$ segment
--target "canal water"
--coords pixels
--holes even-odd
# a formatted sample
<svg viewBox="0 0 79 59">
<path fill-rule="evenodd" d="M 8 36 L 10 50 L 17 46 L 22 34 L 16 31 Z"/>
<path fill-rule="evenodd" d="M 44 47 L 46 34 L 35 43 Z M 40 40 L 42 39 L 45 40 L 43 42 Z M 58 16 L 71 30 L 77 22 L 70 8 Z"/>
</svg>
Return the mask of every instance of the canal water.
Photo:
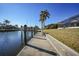
<svg viewBox="0 0 79 59">
<path fill-rule="evenodd" d="M 18 54 L 18 53 L 23 47 L 24 40 L 23 39 L 24 37 L 23 32 L 19 31 L 16 31 L 12 32 L 0 32 L 0 56 L 14 56 Z M 27 38 L 28 37 L 29 40 L 31 37 L 31 32 L 27 32 L 28 34 Z"/>
</svg>

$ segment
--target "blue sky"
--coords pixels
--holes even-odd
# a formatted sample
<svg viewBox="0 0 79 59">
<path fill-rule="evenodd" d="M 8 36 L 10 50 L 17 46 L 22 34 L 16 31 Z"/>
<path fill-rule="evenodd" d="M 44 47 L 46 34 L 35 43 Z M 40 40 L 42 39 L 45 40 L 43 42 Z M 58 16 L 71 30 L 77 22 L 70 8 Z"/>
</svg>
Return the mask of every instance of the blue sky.
<svg viewBox="0 0 79 59">
<path fill-rule="evenodd" d="M 56 23 L 65 19 L 74 15 L 79 14 L 79 4 L 72 4 L 62 3 L 64 4 L 61 3 L 57 4 L 59 3 L 55 4 L 57 3 L 53 4 L 54 3 L 49 4 L 51 3 L 47 4 L 49 3 L 45 4 L 46 3 L 40 4 L 41 3 L 37 4 L 23 3 L 18 3 L 14 4 L 8 3 L 6 4 L 0 4 L 0 22 L 4 21 L 4 19 L 9 19 L 7 20 L 11 21 L 11 24 L 15 24 L 22 25 L 27 24 L 29 26 L 33 26 L 37 25 L 40 26 L 39 18 L 40 20 L 39 15 L 41 10 L 43 10 L 47 9 L 48 10 L 50 14 L 50 18 L 46 20 L 45 24 L 48 25 L 46 24 Z"/>
</svg>

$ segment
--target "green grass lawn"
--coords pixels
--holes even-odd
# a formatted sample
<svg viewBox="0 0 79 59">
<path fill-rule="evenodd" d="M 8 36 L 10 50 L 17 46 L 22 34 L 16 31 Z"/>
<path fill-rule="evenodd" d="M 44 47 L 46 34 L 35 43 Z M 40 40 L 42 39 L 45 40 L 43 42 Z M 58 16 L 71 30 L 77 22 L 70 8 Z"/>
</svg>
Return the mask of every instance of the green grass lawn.
<svg viewBox="0 0 79 59">
<path fill-rule="evenodd" d="M 72 48 L 78 52 L 79 52 L 79 29 L 46 29 L 48 30 L 44 30 L 44 32 L 48 33 L 52 36 L 56 38 L 58 40 L 62 42 L 68 46 Z"/>
</svg>

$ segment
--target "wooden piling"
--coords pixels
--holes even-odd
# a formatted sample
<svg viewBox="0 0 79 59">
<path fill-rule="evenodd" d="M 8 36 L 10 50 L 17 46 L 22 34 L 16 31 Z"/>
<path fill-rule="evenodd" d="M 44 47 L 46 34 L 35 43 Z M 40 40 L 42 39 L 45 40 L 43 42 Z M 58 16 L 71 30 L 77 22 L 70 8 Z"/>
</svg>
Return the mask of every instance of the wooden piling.
<svg viewBox="0 0 79 59">
<path fill-rule="evenodd" d="M 33 27 L 31 27 L 31 38 L 33 38 Z"/>
<path fill-rule="evenodd" d="M 26 46 L 27 42 L 27 35 L 26 37 L 27 33 L 26 35 L 27 29 L 27 25 L 24 25 L 24 41 Z"/>
<path fill-rule="evenodd" d="M 21 29 L 21 41 L 23 47 L 25 45 L 23 35 L 23 27 L 22 25 L 20 31 Z"/>
</svg>

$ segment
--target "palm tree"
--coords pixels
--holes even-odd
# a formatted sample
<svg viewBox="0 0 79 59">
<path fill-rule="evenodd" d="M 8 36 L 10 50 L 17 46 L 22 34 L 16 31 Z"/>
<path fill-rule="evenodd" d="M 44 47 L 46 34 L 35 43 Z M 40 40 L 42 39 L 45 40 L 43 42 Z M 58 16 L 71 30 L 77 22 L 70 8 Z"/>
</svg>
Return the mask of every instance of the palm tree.
<svg viewBox="0 0 79 59">
<path fill-rule="evenodd" d="M 8 20 L 4 20 L 4 24 L 7 25 L 9 25 L 10 21 Z"/>
<path fill-rule="evenodd" d="M 48 17 L 49 18 L 50 15 L 48 11 L 46 10 L 44 10 L 40 12 L 40 16 L 41 26 L 41 32 L 43 36 L 43 31 L 45 23 L 45 21 Z"/>
</svg>

